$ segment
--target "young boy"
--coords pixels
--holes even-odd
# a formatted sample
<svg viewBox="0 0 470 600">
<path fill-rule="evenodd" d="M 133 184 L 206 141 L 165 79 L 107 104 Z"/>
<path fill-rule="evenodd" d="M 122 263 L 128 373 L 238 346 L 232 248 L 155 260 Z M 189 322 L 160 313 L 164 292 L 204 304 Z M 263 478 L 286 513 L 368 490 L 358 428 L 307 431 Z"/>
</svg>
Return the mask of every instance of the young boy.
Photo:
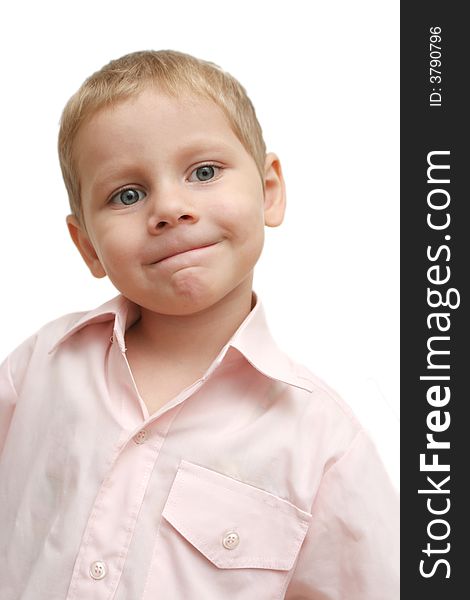
<svg viewBox="0 0 470 600">
<path fill-rule="evenodd" d="M 394 600 L 398 598 L 397 503 L 395 493 L 371 441 L 344 402 L 315 376 L 282 353 L 270 336 L 260 299 L 252 290 L 253 270 L 263 247 L 264 226 L 280 226 L 285 210 L 285 189 L 279 158 L 266 150 L 253 106 L 238 82 L 215 65 L 175 51 L 136 52 L 111 62 L 86 80 L 64 109 L 59 137 L 59 157 L 73 213 L 66 218 L 71 237 L 94 277 L 108 276 L 121 294 L 94 310 L 66 315 L 47 324 L 14 351 L 0 367 L 0 597 L 4 600 L 191 600 L 249 599 Z"/>
</svg>

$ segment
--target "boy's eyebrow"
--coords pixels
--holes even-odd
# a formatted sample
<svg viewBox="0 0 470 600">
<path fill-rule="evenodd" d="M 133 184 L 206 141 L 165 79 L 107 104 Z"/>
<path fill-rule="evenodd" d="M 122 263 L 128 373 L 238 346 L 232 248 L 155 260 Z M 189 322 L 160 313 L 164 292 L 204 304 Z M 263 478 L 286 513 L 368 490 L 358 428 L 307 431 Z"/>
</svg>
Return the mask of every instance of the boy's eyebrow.
<svg viewBox="0 0 470 600">
<path fill-rule="evenodd" d="M 177 152 L 181 157 L 198 152 L 206 152 L 217 151 L 215 152 L 233 151 L 233 146 L 224 142 L 221 140 L 207 140 L 207 138 L 202 138 L 200 139 L 196 138 L 188 141 L 177 150 Z"/>
</svg>

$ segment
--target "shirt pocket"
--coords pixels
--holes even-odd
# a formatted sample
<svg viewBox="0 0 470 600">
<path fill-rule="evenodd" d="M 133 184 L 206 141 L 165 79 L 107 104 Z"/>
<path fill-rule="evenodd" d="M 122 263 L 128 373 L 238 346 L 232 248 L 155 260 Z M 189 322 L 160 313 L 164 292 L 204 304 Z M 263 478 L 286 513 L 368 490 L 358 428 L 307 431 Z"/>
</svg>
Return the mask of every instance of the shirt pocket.
<svg viewBox="0 0 470 600">
<path fill-rule="evenodd" d="M 186 461 L 182 459 L 164 508 L 145 598 L 199 599 L 212 600 L 228 597 L 232 600 L 244 599 L 271 600 L 282 598 L 290 571 L 293 567 L 310 522 L 311 515 L 285 500 L 259 488 Z"/>
</svg>

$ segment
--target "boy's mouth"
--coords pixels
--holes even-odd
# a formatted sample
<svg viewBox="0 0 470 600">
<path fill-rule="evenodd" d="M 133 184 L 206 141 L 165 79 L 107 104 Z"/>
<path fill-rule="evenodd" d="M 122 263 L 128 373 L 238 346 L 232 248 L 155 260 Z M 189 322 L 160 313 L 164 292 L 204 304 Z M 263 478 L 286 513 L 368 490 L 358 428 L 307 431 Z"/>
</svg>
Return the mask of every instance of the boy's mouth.
<svg viewBox="0 0 470 600">
<path fill-rule="evenodd" d="M 195 250 L 212 246 L 219 242 L 211 242 L 206 244 L 194 245 L 186 246 L 180 249 L 176 249 L 166 254 L 162 257 L 155 261 L 149 264 L 157 264 L 167 259 L 182 253 L 189 252 Z"/>
</svg>

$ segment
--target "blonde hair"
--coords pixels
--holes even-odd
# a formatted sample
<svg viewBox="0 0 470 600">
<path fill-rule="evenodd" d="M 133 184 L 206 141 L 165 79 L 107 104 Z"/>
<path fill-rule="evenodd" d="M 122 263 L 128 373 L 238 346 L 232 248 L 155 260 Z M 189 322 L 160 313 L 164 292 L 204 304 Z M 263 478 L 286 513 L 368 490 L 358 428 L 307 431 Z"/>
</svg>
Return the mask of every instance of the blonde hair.
<svg viewBox="0 0 470 600">
<path fill-rule="evenodd" d="M 202 60 L 181 52 L 170 50 L 134 52 L 113 60 L 87 78 L 78 90 L 68 101 L 62 113 L 58 141 L 58 149 L 60 165 L 69 200 L 71 210 L 81 224 L 85 226 L 82 213 L 80 184 L 73 154 L 74 140 L 81 125 L 100 109 L 139 94 L 146 87 L 153 84 L 164 93 L 177 97 L 184 93 L 190 93 L 213 100 L 224 112 L 234 132 L 247 151 L 253 157 L 263 182 L 266 150 L 261 128 L 256 116 L 255 110 L 242 85 L 232 76 L 214 63 Z"/>
</svg>

